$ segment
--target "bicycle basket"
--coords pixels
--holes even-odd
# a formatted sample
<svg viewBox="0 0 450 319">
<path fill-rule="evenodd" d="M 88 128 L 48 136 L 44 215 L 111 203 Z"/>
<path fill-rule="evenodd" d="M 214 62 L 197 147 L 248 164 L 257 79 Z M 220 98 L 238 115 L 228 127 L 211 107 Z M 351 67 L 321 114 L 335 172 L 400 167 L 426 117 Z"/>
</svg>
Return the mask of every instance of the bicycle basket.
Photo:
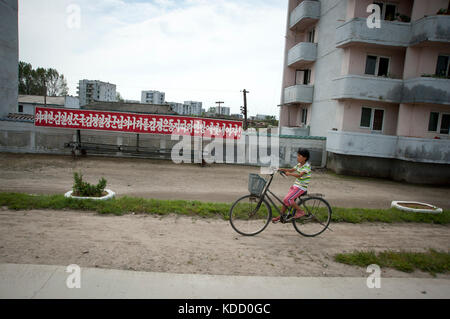
<svg viewBox="0 0 450 319">
<path fill-rule="evenodd" d="M 265 186 L 266 182 L 266 180 L 261 177 L 257 174 L 249 174 L 249 178 L 248 189 L 250 193 L 250 194 L 260 196 Z"/>
</svg>

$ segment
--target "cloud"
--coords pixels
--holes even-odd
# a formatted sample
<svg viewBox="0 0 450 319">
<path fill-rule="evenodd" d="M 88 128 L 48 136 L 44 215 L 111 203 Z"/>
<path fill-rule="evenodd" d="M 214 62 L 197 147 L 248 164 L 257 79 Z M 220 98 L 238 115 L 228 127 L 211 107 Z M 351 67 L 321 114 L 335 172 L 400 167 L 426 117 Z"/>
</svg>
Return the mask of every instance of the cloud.
<svg viewBox="0 0 450 319">
<path fill-rule="evenodd" d="M 80 79 L 96 79 L 117 84 L 117 89 L 126 99 L 139 99 L 141 90 L 153 89 L 166 92 L 166 100 L 180 102 L 187 100 L 202 101 L 205 108 L 213 106 L 215 101 L 221 100 L 237 114 L 242 103 L 242 89 L 250 90 L 248 97 L 250 113 L 278 114 L 281 86 L 286 8 L 277 1 L 250 1 L 156 0 L 152 1 L 112 0 L 86 1 L 44 0 L 39 2 L 32 0 L 19 0 L 20 59 L 37 66 L 54 67 L 64 74 L 68 80 L 71 94 L 76 94 L 76 85 Z M 68 28 L 66 7 L 72 4 L 79 6 L 81 19 L 80 28 Z"/>
</svg>

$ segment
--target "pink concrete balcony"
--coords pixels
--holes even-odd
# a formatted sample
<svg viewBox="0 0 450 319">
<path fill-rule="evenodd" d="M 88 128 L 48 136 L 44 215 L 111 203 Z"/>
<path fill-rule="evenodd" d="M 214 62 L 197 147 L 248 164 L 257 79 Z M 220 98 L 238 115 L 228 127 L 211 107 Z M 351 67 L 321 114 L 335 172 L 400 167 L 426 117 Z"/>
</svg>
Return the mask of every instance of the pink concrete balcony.
<svg viewBox="0 0 450 319">
<path fill-rule="evenodd" d="M 317 44 L 308 42 L 302 42 L 292 47 L 288 52 L 288 66 L 291 67 L 301 68 L 306 66 L 306 65 L 315 61 L 317 57 Z"/>
<path fill-rule="evenodd" d="M 426 17 L 425 17 L 416 21 L 412 24 L 412 28 L 410 44 L 412 46 L 426 45 L 435 44 L 450 44 L 450 15 L 435 15 Z"/>
<path fill-rule="evenodd" d="M 299 31 L 303 30 L 313 24 L 317 22 L 320 18 L 320 1 L 308 1 L 304 0 L 290 13 L 289 28 L 294 31 Z"/>
<path fill-rule="evenodd" d="M 371 44 L 395 47 L 408 47 L 410 42 L 411 34 L 411 27 L 410 23 L 407 23 L 395 21 L 389 21 L 381 20 L 381 28 L 376 28 L 370 29 L 367 25 L 367 18 L 354 18 L 338 27 L 336 30 L 336 46 L 339 48 L 344 48 L 352 45 L 365 44 Z"/>
<path fill-rule="evenodd" d="M 312 85 L 293 85 L 295 86 L 288 87 L 284 89 L 283 104 L 308 103 L 312 103 L 313 101 L 313 94 L 314 86 Z"/>
</svg>

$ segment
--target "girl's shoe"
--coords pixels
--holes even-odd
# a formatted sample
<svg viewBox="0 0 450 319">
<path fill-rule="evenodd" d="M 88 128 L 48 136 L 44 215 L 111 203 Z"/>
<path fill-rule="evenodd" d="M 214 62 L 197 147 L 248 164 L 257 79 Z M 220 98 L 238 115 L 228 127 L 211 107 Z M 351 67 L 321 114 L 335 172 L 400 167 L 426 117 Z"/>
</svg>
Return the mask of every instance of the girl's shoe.
<svg viewBox="0 0 450 319">
<path fill-rule="evenodd" d="M 302 210 L 298 210 L 294 216 L 293 218 L 295 219 L 305 216 L 306 213 Z"/>
<path fill-rule="evenodd" d="M 272 223 L 276 223 L 280 221 L 281 216 L 277 216 L 279 217 L 276 217 L 272 219 Z"/>
</svg>

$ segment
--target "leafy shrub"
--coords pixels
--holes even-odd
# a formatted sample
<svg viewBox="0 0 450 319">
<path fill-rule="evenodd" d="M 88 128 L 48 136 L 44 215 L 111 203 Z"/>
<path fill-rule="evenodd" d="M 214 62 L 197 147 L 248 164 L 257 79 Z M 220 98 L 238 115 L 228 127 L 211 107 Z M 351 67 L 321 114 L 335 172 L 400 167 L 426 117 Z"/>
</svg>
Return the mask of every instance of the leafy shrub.
<svg viewBox="0 0 450 319">
<path fill-rule="evenodd" d="M 80 171 L 79 175 L 76 171 L 74 174 L 74 178 L 73 193 L 72 195 L 76 196 L 89 197 L 100 197 L 104 195 L 104 189 L 106 186 L 107 181 L 102 177 L 99 181 L 97 185 L 92 185 L 82 180 L 82 175 Z"/>
</svg>

